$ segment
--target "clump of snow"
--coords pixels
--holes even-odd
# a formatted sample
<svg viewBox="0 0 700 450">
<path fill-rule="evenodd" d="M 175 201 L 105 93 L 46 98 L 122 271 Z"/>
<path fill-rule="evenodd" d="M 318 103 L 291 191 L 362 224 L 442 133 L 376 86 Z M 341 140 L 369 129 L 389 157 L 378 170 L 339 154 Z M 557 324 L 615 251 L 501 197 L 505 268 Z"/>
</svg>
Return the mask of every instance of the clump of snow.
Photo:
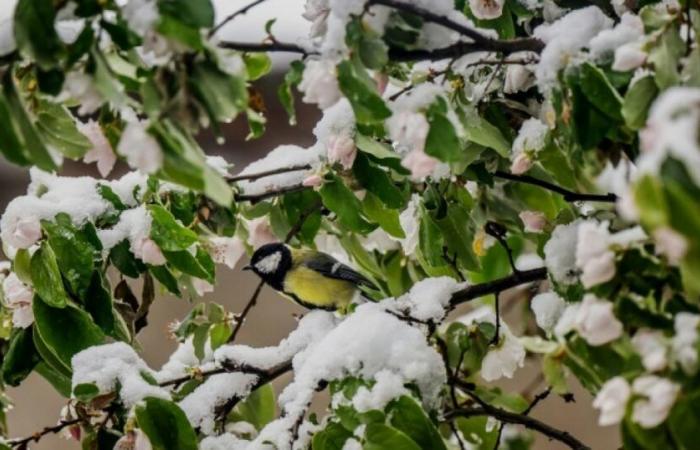
<svg viewBox="0 0 700 450">
<path fill-rule="evenodd" d="M 624 13 L 620 21 L 613 29 L 604 29 L 593 38 L 590 42 L 590 52 L 592 57 L 596 60 L 602 60 L 609 56 L 619 48 L 625 45 L 636 41 L 640 39 L 644 36 L 644 25 L 640 17 L 631 13 Z"/>
<path fill-rule="evenodd" d="M 217 436 L 213 436 L 207 437 L 200 442 L 199 446 L 200 450 L 244 450 L 248 448 L 249 442 L 238 438 L 232 434 L 228 433 Z"/>
<path fill-rule="evenodd" d="M 400 376 L 390 371 L 383 370 L 375 373 L 375 384 L 369 389 L 363 386 L 358 389 L 352 400 L 352 404 L 355 410 L 361 413 L 373 410 L 383 410 L 389 402 L 404 395 L 409 395 L 409 391 L 404 386 L 404 379 Z"/>
<path fill-rule="evenodd" d="M 156 397 L 170 400 L 170 394 L 164 389 L 149 383 L 142 374 L 154 378 L 155 374 L 127 343 L 120 342 L 91 347 L 74 355 L 71 362 L 73 370 L 72 384 L 73 388 L 81 384 L 94 384 L 102 395 L 119 390 L 119 396 L 125 407 L 130 408 L 140 401 L 147 397 Z"/>
<path fill-rule="evenodd" d="M 179 405 L 192 425 L 201 429 L 204 434 L 212 434 L 214 430 L 217 409 L 233 398 L 245 398 L 249 393 L 258 379 L 256 375 L 237 373 L 224 373 L 210 376 L 203 384 L 199 386 L 190 394 L 180 401 Z"/>
<path fill-rule="evenodd" d="M 581 49 L 588 46 L 592 38 L 599 34 L 602 30 L 609 29 L 613 26 L 613 21 L 609 18 L 596 6 L 588 7 L 574 10 L 552 23 L 546 23 L 539 26 L 534 30 L 534 36 L 542 40 L 546 45 L 540 56 L 540 60 L 536 69 L 537 83 L 541 90 L 546 92 L 556 83 L 558 72 L 568 64 L 570 60 L 576 56 Z"/>
<path fill-rule="evenodd" d="M 17 197 L 9 203 L 0 221 L 0 235 L 5 245 L 15 248 L 24 247 L 17 237 L 17 227 L 25 221 L 53 220 L 58 213 L 67 213 L 76 226 L 81 226 L 87 222 L 92 221 L 104 214 L 114 210 L 112 204 L 104 199 L 98 192 L 98 185 L 105 185 L 112 189 L 125 205 L 134 206 L 138 200 L 134 197 L 135 191 L 146 189 L 146 177 L 137 173 L 129 173 L 120 179 L 112 181 L 99 180 L 91 177 L 62 177 L 33 168 L 30 171 L 31 182 L 26 195 Z"/>
<path fill-rule="evenodd" d="M 382 301 L 380 304 L 399 313 L 421 321 L 431 321 L 435 322 L 443 319 L 449 307 L 451 298 L 454 293 L 463 287 L 463 283 L 458 283 L 454 278 L 443 276 L 442 277 L 428 278 L 422 280 L 416 283 L 411 287 L 410 291 L 395 300 L 391 299 Z"/>
<path fill-rule="evenodd" d="M 531 118 L 522 123 L 520 128 L 518 134 L 513 143 L 511 157 L 512 161 L 511 168 L 511 172 L 515 174 L 521 174 L 527 171 L 531 167 L 536 155 L 545 145 L 547 134 L 549 130 L 546 124 L 535 118 Z"/>
<path fill-rule="evenodd" d="M 565 225 L 558 225 L 554 230 L 550 238 L 544 247 L 545 261 L 548 272 L 555 282 L 565 285 L 570 285 L 576 283 L 578 276 L 578 270 L 576 266 L 576 252 L 578 233 L 578 227 L 581 221 L 575 221 Z"/>
<path fill-rule="evenodd" d="M 169 359 L 155 376 L 159 382 L 164 382 L 187 375 L 192 368 L 199 368 L 202 370 L 207 370 L 214 367 L 214 361 L 213 354 L 209 341 L 204 347 L 204 356 L 201 361 L 196 355 L 192 337 L 190 337 L 178 345 L 177 349 L 170 355 Z"/>
<path fill-rule="evenodd" d="M 551 333 L 563 313 L 566 306 L 565 301 L 554 292 L 546 292 L 536 295 L 531 302 L 531 308 L 535 315 L 537 325 L 548 333 Z"/>
<path fill-rule="evenodd" d="M 245 194 L 256 195 L 273 190 L 300 184 L 317 169 L 321 162 L 321 156 L 324 152 L 320 146 L 305 149 L 294 145 L 281 145 L 269 153 L 265 157 L 250 164 L 242 171 L 240 175 L 249 175 L 285 167 L 310 165 L 312 169 L 279 174 L 249 181 L 240 181 L 239 186 Z"/>
</svg>

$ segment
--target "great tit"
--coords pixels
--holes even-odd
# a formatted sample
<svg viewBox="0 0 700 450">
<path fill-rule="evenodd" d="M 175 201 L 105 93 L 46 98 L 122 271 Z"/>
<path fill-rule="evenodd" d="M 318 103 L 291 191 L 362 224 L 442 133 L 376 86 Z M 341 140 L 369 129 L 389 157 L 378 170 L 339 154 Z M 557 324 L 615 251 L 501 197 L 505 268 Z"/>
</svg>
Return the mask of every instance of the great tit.
<svg viewBox="0 0 700 450">
<path fill-rule="evenodd" d="M 295 302 L 307 308 L 344 311 L 352 301 L 360 286 L 376 289 L 373 283 L 359 273 L 326 253 L 305 249 L 296 249 L 280 242 L 261 246 L 254 252 L 249 265 L 242 270 L 252 270 L 267 284 Z"/>
</svg>

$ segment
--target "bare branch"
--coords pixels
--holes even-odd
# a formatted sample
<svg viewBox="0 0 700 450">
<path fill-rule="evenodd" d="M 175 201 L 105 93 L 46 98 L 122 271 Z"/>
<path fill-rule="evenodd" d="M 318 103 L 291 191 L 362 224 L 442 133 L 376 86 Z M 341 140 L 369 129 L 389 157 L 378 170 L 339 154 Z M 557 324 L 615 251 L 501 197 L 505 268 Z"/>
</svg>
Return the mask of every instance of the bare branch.
<svg viewBox="0 0 700 450">
<path fill-rule="evenodd" d="M 31 442 L 38 442 L 45 436 L 49 434 L 56 434 L 60 432 L 65 428 L 70 426 L 79 424 L 83 420 L 80 418 L 69 420 L 62 420 L 57 425 L 45 427 L 45 428 L 26 437 L 13 439 L 7 441 L 6 444 L 13 448 L 25 448 Z"/>
<path fill-rule="evenodd" d="M 268 43 L 264 42 L 259 43 L 249 42 L 222 41 L 218 45 L 223 48 L 247 52 L 279 52 L 296 53 L 306 56 L 316 53 L 308 50 L 296 44 L 276 41 Z"/>
<path fill-rule="evenodd" d="M 256 0 L 251 3 L 236 11 L 224 18 L 221 22 L 211 29 L 208 35 L 210 38 L 217 33 L 220 29 L 237 16 L 246 14 L 249 10 L 264 2 L 266 0 Z"/>
<path fill-rule="evenodd" d="M 502 171 L 496 171 L 493 177 L 505 179 L 511 181 L 534 185 L 545 189 L 563 196 L 564 200 L 568 202 L 583 201 L 606 202 L 613 203 L 617 201 L 617 197 L 614 193 L 600 194 L 592 194 L 575 192 L 549 182 L 526 175 L 517 175 Z"/>
<path fill-rule="evenodd" d="M 517 286 L 527 283 L 544 280 L 547 278 L 547 269 L 543 267 L 528 270 L 520 271 L 511 275 L 488 282 L 468 286 L 453 294 L 450 301 L 450 307 L 453 308 L 460 304 L 488 295 L 498 293 Z"/>
<path fill-rule="evenodd" d="M 303 165 L 299 165 L 287 167 L 283 167 L 264 171 L 256 173 L 250 174 L 242 174 L 225 178 L 227 181 L 233 183 L 241 181 L 253 181 L 262 178 L 286 173 L 306 170 L 310 170 L 311 166 L 308 164 Z"/>
<path fill-rule="evenodd" d="M 248 201 L 252 203 L 256 203 L 265 200 L 283 195 L 290 193 L 303 191 L 311 188 L 300 184 L 295 185 L 287 186 L 277 189 L 269 191 L 264 192 L 259 194 L 236 194 L 234 198 L 238 201 Z"/>
</svg>

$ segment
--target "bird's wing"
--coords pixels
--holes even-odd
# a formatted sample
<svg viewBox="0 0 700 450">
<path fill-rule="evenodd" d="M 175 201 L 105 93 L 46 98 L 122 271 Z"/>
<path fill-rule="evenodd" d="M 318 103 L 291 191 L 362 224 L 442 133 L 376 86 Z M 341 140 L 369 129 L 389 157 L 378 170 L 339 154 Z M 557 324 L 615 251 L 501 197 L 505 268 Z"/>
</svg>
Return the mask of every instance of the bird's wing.
<svg viewBox="0 0 700 450">
<path fill-rule="evenodd" d="M 375 285 L 364 276 L 345 264 L 341 263 L 331 256 L 321 252 L 316 252 L 312 258 L 305 259 L 301 264 L 327 277 L 337 279 L 348 281 L 354 284 L 366 286 L 372 289 L 377 289 Z"/>
</svg>

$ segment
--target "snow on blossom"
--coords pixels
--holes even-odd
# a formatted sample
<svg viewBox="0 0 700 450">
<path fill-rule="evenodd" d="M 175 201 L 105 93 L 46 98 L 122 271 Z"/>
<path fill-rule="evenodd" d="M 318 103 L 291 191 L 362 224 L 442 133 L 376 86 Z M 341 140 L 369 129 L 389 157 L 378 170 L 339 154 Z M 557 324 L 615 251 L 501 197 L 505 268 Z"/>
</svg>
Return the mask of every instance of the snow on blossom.
<svg viewBox="0 0 700 450">
<path fill-rule="evenodd" d="M 610 379 L 601 387 L 592 404 L 594 408 L 600 410 L 600 414 L 598 422 L 599 426 L 607 426 L 620 423 L 624 417 L 627 403 L 631 395 L 631 389 L 628 382 L 623 378 L 619 376 Z"/>
<path fill-rule="evenodd" d="M 0 220 L 0 235 L 5 245 L 10 247 L 8 256 L 13 257 L 17 248 L 27 248 L 40 238 L 40 220 L 53 220 L 58 213 L 67 213 L 77 227 L 88 221 L 93 221 L 105 213 L 114 211 L 114 207 L 99 194 L 98 185 L 103 184 L 111 188 L 125 205 L 134 206 L 136 202 L 133 194 L 138 186 L 145 190 L 146 178 L 137 173 L 130 173 L 119 179 L 111 181 L 101 180 L 90 177 L 65 177 L 54 175 L 32 167 L 30 171 L 31 182 L 26 195 L 17 197 L 8 204 Z"/>
<path fill-rule="evenodd" d="M 220 435 L 207 437 L 202 440 L 199 445 L 200 450 L 246 450 L 248 447 L 248 441 L 242 440 L 230 433 L 225 433 Z"/>
<path fill-rule="evenodd" d="M 417 194 L 413 194 L 405 209 L 399 214 L 399 221 L 404 234 L 403 238 L 391 238 L 400 242 L 402 248 L 405 255 L 409 256 L 415 254 L 419 240 L 420 223 L 419 218 L 421 201 L 421 197 Z"/>
<path fill-rule="evenodd" d="M 132 347 L 122 341 L 108 344 L 90 347 L 74 355 L 71 362 L 73 371 L 72 382 L 73 388 L 82 384 L 94 384 L 102 395 L 119 390 L 119 397 L 126 407 L 130 408 L 147 397 L 156 397 L 170 400 L 170 394 L 164 389 L 153 385 L 146 380 L 142 374 L 153 377 L 155 374 L 136 353 Z"/>
<path fill-rule="evenodd" d="M 299 90 L 304 93 L 302 100 L 306 103 L 314 103 L 324 110 L 335 104 L 341 97 L 341 93 L 338 84 L 335 65 L 332 61 L 326 60 L 312 60 L 307 62 L 303 72 L 302 79 L 298 86 Z"/>
<path fill-rule="evenodd" d="M 214 360 L 214 355 L 209 340 L 204 344 L 204 354 L 202 358 L 198 358 L 196 354 L 192 335 L 184 341 L 180 343 L 174 352 L 170 355 L 168 360 L 155 375 L 155 379 L 160 382 L 163 382 L 174 379 L 179 378 L 188 374 L 192 368 L 198 367 L 202 370 L 206 370 L 215 367 Z"/>
<path fill-rule="evenodd" d="M 79 124 L 79 130 L 90 140 L 92 147 L 84 154 L 83 161 L 87 164 L 97 162 L 97 169 L 102 177 L 107 177 L 115 165 L 117 158 L 113 150 L 111 145 L 105 136 L 98 122 L 91 119 L 88 122 Z"/>
<path fill-rule="evenodd" d="M 247 195 L 258 195 L 268 191 L 301 184 L 305 178 L 315 173 L 321 163 L 321 156 L 325 154 L 325 148 L 319 145 L 307 149 L 292 145 L 281 145 L 270 152 L 264 157 L 248 165 L 241 171 L 240 175 L 250 175 L 280 168 L 309 165 L 312 169 L 289 172 L 260 178 L 256 180 L 242 181 L 238 183 L 239 188 Z"/>
<path fill-rule="evenodd" d="M 645 240 L 647 236 L 639 226 L 613 233 L 608 231 L 609 223 L 590 220 L 581 223 L 578 228 L 578 234 L 576 250 L 576 265 L 581 271 L 581 281 L 584 287 L 588 288 L 611 280 L 616 275 L 615 250 L 620 249 L 625 249 L 637 242 Z"/>
<path fill-rule="evenodd" d="M 511 94 L 527 90 L 534 85 L 535 79 L 534 72 L 535 68 L 535 64 L 507 64 L 503 92 Z M 537 55 L 532 52 L 515 52 L 508 57 L 514 61 L 535 60 Z"/>
<path fill-rule="evenodd" d="M 567 65 L 569 61 L 573 59 L 581 49 L 587 46 L 591 40 L 603 30 L 610 29 L 613 25 L 613 21 L 609 18 L 596 6 L 587 7 L 573 10 L 552 23 L 545 23 L 537 27 L 534 31 L 534 36 L 542 40 L 546 45 L 540 56 L 536 69 L 537 82 L 540 89 L 545 92 L 551 89 L 557 81 L 558 72 Z"/>
<path fill-rule="evenodd" d="M 301 16 L 312 23 L 310 31 L 310 37 L 314 38 L 322 36 L 327 32 L 327 21 L 330 11 L 330 7 L 327 0 L 307 0 L 304 6 L 304 12 Z"/>
<path fill-rule="evenodd" d="M 360 387 L 352 398 L 352 403 L 355 410 L 361 413 L 373 410 L 383 410 L 390 401 L 405 395 L 411 395 L 404 385 L 404 379 L 397 374 L 386 370 L 381 370 L 375 374 L 375 384 L 370 388 L 364 387 Z"/>
<path fill-rule="evenodd" d="M 160 169 L 163 163 L 163 153 L 156 139 L 149 133 L 144 123 L 138 122 L 129 122 L 123 132 L 117 147 L 118 153 L 126 158 L 129 166 L 146 174 L 150 174 Z"/>
<path fill-rule="evenodd" d="M 3 56 L 14 51 L 16 48 L 16 44 L 14 34 L 14 11 L 18 0 L 9 0 L 4 3 L 3 8 L 0 8 L 0 56 Z"/>
<path fill-rule="evenodd" d="M 604 29 L 591 39 L 589 46 L 590 52 L 594 60 L 602 61 L 620 48 L 634 42 L 641 40 L 644 36 L 644 25 L 640 17 L 631 13 L 625 13 L 613 29 Z"/>
<path fill-rule="evenodd" d="M 553 231 L 550 238 L 544 246 L 545 261 L 548 272 L 553 279 L 558 283 L 566 285 L 574 284 L 577 280 L 578 271 L 576 267 L 576 251 L 578 235 L 578 227 L 581 221 L 575 221 L 565 225 L 558 225 Z"/>
<path fill-rule="evenodd" d="M 543 212 L 535 211 L 526 211 L 528 210 L 520 212 L 519 217 L 523 223 L 525 231 L 531 233 L 542 233 L 547 223 L 546 217 Z"/>
<path fill-rule="evenodd" d="M 328 141 L 327 154 L 329 163 L 333 164 L 338 163 L 346 170 L 351 169 L 357 153 L 357 149 L 354 140 L 349 136 L 345 134 L 331 136 Z"/>
<path fill-rule="evenodd" d="M 684 87 L 672 87 L 663 92 L 654 102 L 650 109 L 646 126 L 640 133 L 640 145 L 642 152 L 636 163 L 641 173 L 657 174 L 668 157 L 673 157 L 685 165 L 688 173 L 695 183 L 700 185 L 700 142 L 697 125 L 700 121 L 700 88 Z"/>
<path fill-rule="evenodd" d="M 382 304 L 391 310 L 395 311 L 399 314 L 405 314 L 411 317 L 425 322 L 430 321 L 436 322 L 443 319 L 449 307 L 451 298 L 454 293 L 464 286 L 462 283 L 458 283 L 454 278 L 446 276 L 440 277 L 426 278 L 414 284 L 408 292 L 394 300 L 390 299 L 383 300 Z"/>
<path fill-rule="evenodd" d="M 664 226 L 654 230 L 652 235 L 656 246 L 656 250 L 657 254 L 662 255 L 667 258 L 669 264 L 678 266 L 686 254 L 688 249 L 688 240 L 681 234 L 669 227 Z"/>
<path fill-rule="evenodd" d="M 526 354 L 525 348 L 518 338 L 511 332 L 507 324 L 501 318 L 500 325 L 500 341 L 496 347 L 490 347 L 488 352 L 482 361 L 480 375 L 486 381 L 494 381 L 503 377 L 512 378 L 517 369 L 523 367 Z M 487 306 L 483 306 L 458 319 L 461 322 L 467 325 L 476 325 L 479 323 L 490 323 L 495 325 L 496 321 L 496 316 L 492 309 Z"/>
<path fill-rule="evenodd" d="M 667 379 L 653 375 L 645 375 L 635 379 L 632 384 L 632 392 L 642 397 L 634 401 L 632 412 L 632 420 L 644 428 L 653 428 L 661 424 L 667 417 L 681 388 L 675 383 Z"/>
<path fill-rule="evenodd" d="M 224 373 L 211 376 L 178 404 L 185 413 L 192 426 L 200 429 L 206 435 L 214 434 L 216 414 L 219 408 L 232 398 L 245 398 L 250 392 L 258 378 L 256 375 L 240 373 Z"/>
<path fill-rule="evenodd" d="M 215 236 L 210 238 L 207 243 L 207 248 L 213 260 L 219 264 L 224 264 L 231 269 L 233 269 L 242 256 L 245 254 L 245 246 L 242 240 L 236 237 Z"/>
<path fill-rule="evenodd" d="M 549 292 L 541 293 L 532 298 L 530 306 L 535 316 L 536 322 L 538 326 L 548 333 L 551 333 L 562 315 L 566 307 L 566 302 L 558 295 L 554 292 Z"/>
<path fill-rule="evenodd" d="M 13 271 L 4 278 L 2 282 L 3 296 L 4 306 L 12 311 L 12 318 L 13 326 L 20 328 L 28 328 L 34 321 L 34 317 L 32 307 L 32 303 L 34 294 L 33 289 L 22 282 Z"/>
<path fill-rule="evenodd" d="M 581 337 L 589 344 L 593 346 L 598 346 L 606 344 L 617 339 L 622 335 L 623 329 L 623 325 L 616 317 L 613 312 L 613 303 L 605 300 L 600 299 L 591 294 L 586 294 L 576 314 L 575 318 L 574 327 Z"/>
<path fill-rule="evenodd" d="M 406 111 L 401 111 L 393 114 L 391 118 L 387 120 L 387 125 L 390 136 L 400 154 L 406 154 L 417 150 L 423 152 L 429 129 L 429 124 L 424 114 L 418 112 Z"/>
<path fill-rule="evenodd" d="M 633 42 L 624 45 L 616 49 L 612 66 L 613 70 L 622 72 L 634 70 L 644 64 L 648 55 L 642 48 L 642 43 L 638 42 Z"/>
<path fill-rule="evenodd" d="M 531 166 L 537 153 L 544 147 L 549 129 L 546 124 L 535 118 L 531 118 L 523 122 L 520 128 L 517 136 L 513 142 L 511 157 L 512 162 L 511 167 L 511 172 L 517 175 L 526 172 Z"/>
<path fill-rule="evenodd" d="M 476 18 L 484 20 L 495 19 L 501 16 L 505 0 L 469 0 L 469 8 Z"/>
<path fill-rule="evenodd" d="M 126 238 L 129 242 L 131 251 L 136 257 L 149 264 L 156 265 L 161 265 L 165 263 L 165 258 L 157 245 L 150 237 L 152 218 L 146 206 L 142 205 L 137 207 L 123 211 L 120 215 L 117 223 L 111 228 L 97 230 L 98 237 L 102 244 L 104 250 L 108 251 Z"/>
<path fill-rule="evenodd" d="M 674 318 L 674 328 L 675 334 L 672 341 L 673 359 L 682 369 L 687 375 L 694 375 L 698 369 L 698 350 L 697 345 L 699 334 L 698 329 L 700 326 L 700 315 L 684 312 L 679 312 Z"/>
</svg>

